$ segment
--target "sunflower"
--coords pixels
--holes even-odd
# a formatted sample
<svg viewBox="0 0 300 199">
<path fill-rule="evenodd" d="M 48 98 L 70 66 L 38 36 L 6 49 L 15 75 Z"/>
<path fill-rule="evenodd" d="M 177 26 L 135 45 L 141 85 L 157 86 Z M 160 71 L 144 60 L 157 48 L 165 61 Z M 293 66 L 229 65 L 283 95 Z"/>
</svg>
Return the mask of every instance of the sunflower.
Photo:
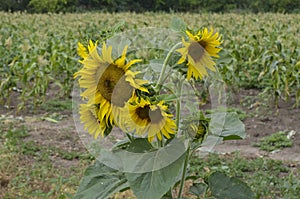
<svg viewBox="0 0 300 199">
<path fill-rule="evenodd" d="M 149 91 L 141 85 L 148 82 L 145 80 L 136 79 L 135 76 L 141 72 L 134 72 L 128 69 L 134 64 L 142 60 L 137 59 L 126 62 L 126 58 L 127 46 L 125 47 L 121 56 L 115 60 L 112 57 L 112 46 L 107 47 L 103 42 L 101 56 L 98 52 L 97 43 L 90 42 L 87 50 L 81 43 L 78 43 L 78 54 L 84 59 L 79 61 L 84 65 L 82 69 L 75 73 L 74 77 L 80 76 L 78 81 L 80 87 L 86 90 L 80 95 L 88 100 L 88 104 L 93 104 L 98 106 L 99 108 L 97 115 L 100 123 L 105 122 L 107 126 L 115 124 L 118 124 L 117 117 L 119 118 L 122 113 L 122 108 L 124 108 L 126 102 L 130 99 L 135 97 L 135 88 L 145 92 Z"/>
<path fill-rule="evenodd" d="M 99 134 L 103 137 L 108 127 L 104 121 L 105 120 L 101 121 L 98 118 L 98 116 L 99 110 L 96 105 L 90 104 L 80 104 L 79 111 L 80 116 L 80 120 L 84 123 L 84 129 L 88 131 L 91 135 L 93 135 L 95 139 L 97 138 Z"/>
<path fill-rule="evenodd" d="M 212 28 L 210 32 L 207 28 L 201 31 L 194 35 L 188 31 L 185 31 L 189 38 L 189 41 L 185 41 L 182 37 L 182 42 L 184 47 L 177 50 L 182 56 L 177 63 L 179 64 L 183 63 L 186 59 L 188 61 L 187 66 L 188 66 L 187 77 L 188 81 L 192 76 L 196 79 L 200 78 L 201 79 L 208 74 L 206 68 L 210 69 L 211 71 L 215 71 L 215 62 L 210 57 L 214 57 L 218 58 L 218 52 L 222 49 L 217 46 L 220 46 L 222 42 L 218 32 L 214 33 Z"/>
<path fill-rule="evenodd" d="M 171 139 L 170 134 L 175 134 L 176 125 L 174 120 L 171 119 L 172 115 L 167 113 L 167 107 L 162 100 L 157 104 L 152 104 L 149 100 L 141 98 L 136 98 L 134 102 L 128 104 L 129 115 L 129 119 L 128 126 L 131 131 L 135 130 L 136 134 L 141 135 L 147 133 L 149 142 L 153 142 L 152 141 L 156 135 L 159 140 L 162 140 L 162 136 L 166 137 L 167 139 Z"/>
</svg>

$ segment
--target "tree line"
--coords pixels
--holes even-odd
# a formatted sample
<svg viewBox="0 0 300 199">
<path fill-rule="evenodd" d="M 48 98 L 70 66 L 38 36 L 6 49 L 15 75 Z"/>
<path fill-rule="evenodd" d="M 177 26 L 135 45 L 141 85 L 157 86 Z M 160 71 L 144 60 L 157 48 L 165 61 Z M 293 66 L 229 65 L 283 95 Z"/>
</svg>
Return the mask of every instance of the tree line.
<svg viewBox="0 0 300 199">
<path fill-rule="evenodd" d="M 188 12 L 255 12 L 253 13 L 262 12 L 272 12 L 295 13 L 300 13 L 300 0 L 222 0 L 0 0 L 0 10 L 13 12 L 18 11 L 25 11 L 33 13 L 62 12 L 80 12 L 96 10 L 111 12 L 120 12 L 124 11 L 139 12 L 149 11 L 182 12 L 190 11 Z"/>
</svg>

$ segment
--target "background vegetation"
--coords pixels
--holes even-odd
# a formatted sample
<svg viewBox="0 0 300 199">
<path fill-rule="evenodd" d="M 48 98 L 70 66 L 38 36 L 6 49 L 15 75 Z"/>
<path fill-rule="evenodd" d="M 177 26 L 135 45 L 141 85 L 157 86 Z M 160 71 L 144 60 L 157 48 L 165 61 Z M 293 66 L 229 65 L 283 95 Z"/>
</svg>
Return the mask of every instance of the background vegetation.
<svg viewBox="0 0 300 199">
<path fill-rule="evenodd" d="M 244 13 L 214 14 L 154 13 L 150 12 L 139 14 L 126 12 L 114 14 L 94 12 L 84 13 L 67 13 L 29 14 L 17 12 L 10 13 L 0 12 L 0 112 L 0 190 L 0 198 L 70 198 L 76 192 L 83 170 L 94 160 L 82 145 L 75 129 L 72 118 L 65 119 L 71 115 L 72 102 L 70 96 L 73 86 L 73 73 L 80 68 L 76 51 L 78 40 L 87 45 L 89 39 L 100 40 L 115 33 L 146 27 L 159 27 L 168 28 L 173 18 L 178 17 L 184 20 L 191 28 L 212 27 L 223 35 L 222 53 L 217 63 L 218 68 L 229 89 L 234 91 L 250 89 L 258 91 L 264 99 L 271 101 L 275 98 L 291 99 L 293 105 L 299 103 L 300 89 L 300 41 L 298 37 L 300 30 L 299 24 L 300 14 Z M 258 198 L 285 198 L 298 199 L 300 194 L 300 169 L 298 164 L 271 160 L 265 157 L 255 157 L 248 159 L 237 154 L 223 155 L 212 154 L 204 160 L 194 157 L 190 169 L 203 178 L 210 171 L 225 171 L 229 175 L 239 177 L 249 184 Z M 52 0 L 52 6 L 38 6 L 39 12 L 54 11 L 64 11 L 65 6 L 73 11 L 97 8 L 100 1 L 90 0 L 88 4 L 82 5 L 84 1 L 75 1 L 83 7 L 71 6 L 73 1 Z M 30 13 L 34 11 L 34 6 L 47 1 L 12 1 L 0 0 L 1 9 L 14 11 L 27 9 Z M 8 117 L 14 109 L 10 105 L 28 108 L 25 117 Z M 273 141 L 282 142 L 281 135 L 261 140 L 258 146 L 278 146 Z M 246 103 L 249 108 L 256 104 L 256 98 L 246 98 L 241 103 Z M 32 106 L 39 106 L 41 114 L 30 117 Z M 206 4 L 215 9 L 221 6 L 223 1 L 217 1 L 221 4 Z M 127 5 L 125 0 L 116 7 L 107 7 L 107 10 Z M 241 111 L 240 117 L 250 117 Z M 255 114 L 269 118 L 269 114 Z M 107 6 L 118 1 L 108 1 Z M 159 4 L 168 10 L 170 6 Z M 133 198 L 132 195 L 124 198 Z M 296 10 L 298 6 L 292 6 Z M 291 145 L 287 143 L 284 147 Z"/>
<path fill-rule="evenodd" d="M 92 10 L 98 10 L 114 12 L 125 11 L 143 12 L 144 11 L 177 11 L 184 12 L 182 11 L 199 12 L 226 12 L 230 11 L 247 12 L 275 12 L 294 13 L 300 11 L 300 0 L 266 0 L 262 1 L 258 0 L 135 0 L 137 1 L 129 0 L 8 0 L 0 0 L 0 10 L 7 11 L 23 11 L 44 13 L 47 12 L 70 12 Z"/>
<path fill-rule="evenodd" d="M 155 27 L 169 28 L 173 17 L 181 17 L 191 28 L 208 27 L 212 26 L 223 35 L 224 42 L 222 45 L 221 58 L 217 60 L 217 65 L 220 72 L 229 89 L 236 91 L 241 88 L 247 89 L 252 88 L 257 89 L 271 101 L 276 101 L 280 98 L 287 99 L 296 99 L 295 105 L 299 105 L 300 93 L 300 47 L 300 40 L 295 36 L 299 34 L 299 25 L 300 15 L 296 14 L 201 14 L 168 14 L 146 13 L 142 14 L 126 13 L 115 14 L 103 13 L 59 14 L 40 14 L 0 13 L 1 20 L 0 29 L 0 64 L 0 103 L 7 105 L 15 102 L 16 94 L 21 101 L 18 105 L 22 108 L 25 103 L 37 106 L 44 102 L 47 96 L 53 95 L 58 97 L 69 98 L 73 85 L 73 73 L 81 67 L 78 62 L 78 58 L 76 50 L 78 40 L 86 45 L 89 39 L 101 41 L 105 38 L 122 31 L 132 30 L 145 27 Z"/>
</svg>

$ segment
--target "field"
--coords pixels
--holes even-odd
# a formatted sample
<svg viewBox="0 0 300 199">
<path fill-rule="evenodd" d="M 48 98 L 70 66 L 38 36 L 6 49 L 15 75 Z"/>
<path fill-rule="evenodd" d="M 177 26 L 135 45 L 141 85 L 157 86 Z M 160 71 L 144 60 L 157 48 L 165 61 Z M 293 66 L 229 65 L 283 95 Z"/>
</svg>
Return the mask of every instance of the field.
<svg viewBox="0 0 300 199">
<path fill-rule="evenodd" d="M 94 159 L 86 150 L 76 131 L 72 115 L 72 102 L 71 93 L 74 83 L 73 74 L 82 66 L 78 63 L 77 44 L 78 40 L 86 45 L 90 39 L 102 41 L 115 34 L 126 31 L 149 27 L 164 28 L 173 28 L 179 24 L 171 20 L 175 17 L 182 19 L 190 28 L 212 27 L 222 34 L 223 43 L 220 57 L 217 61 L 217 66 L 222 79 L 226 83 L 227 111 L 236 111 L 246 127 L 247 139 L 239 141 L 228 141 L 216 147 L 216 152 L 204 157 L 205 162 L 197 157 L 191 162 L 191 170 L 203 177 L 207 171 L 222 170 L 232 176 L 237 176 L 249 184 L 258 198 L 298 198 L 300 191 L 300 113 L 299 105 L 300 97 L 300 33 L 300 14 L 195 14 L 179 13 L 175 14 L 153 13 L 136 14 L 132 13 L 124 13 L 42 14 L 0 13 L 1 20 L 0 29 L 0 138 L 0 198 L 71 198 L 76 190 L 84 170 Z M 202 108 L 209 112 L 210 104 L 206 93 L 200 93 L 205 103 Z M 190 197 L 186 189 L 186 197 Z M 128 195 L 123 198 L 133 197 Z"/>
</svg>

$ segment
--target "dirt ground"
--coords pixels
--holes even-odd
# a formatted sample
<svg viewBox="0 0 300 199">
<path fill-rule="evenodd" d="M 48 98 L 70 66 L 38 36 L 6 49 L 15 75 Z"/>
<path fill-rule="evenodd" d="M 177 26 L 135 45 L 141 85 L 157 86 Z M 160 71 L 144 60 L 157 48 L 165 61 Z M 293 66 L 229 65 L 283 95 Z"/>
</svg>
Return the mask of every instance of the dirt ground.
<svg viewBox="0 0 300 199">
<path fill-rule="evenodd" d="M 235 151 L 240 151 L 241 154 L 247 157 L 269 157 L 274 159 L 300 162 L 300 108 L 293 107 L 295 101 L 293 100 L 286 102 L 282 100 L 279 100 L 278 108 L 275 108 L 274 104 L 261 103 L 262 99 L 258 97 L 259 91 L 249 89 L 251 90 L 241 90 L 230 97 L 227 101 L 227 107 L 233 107 L 241 109 L 246 113 L 246 118 L 242 121 L 244 122 L 247 136 L 245 140 L 226 141 L 214 147 L 214 151 L 221 153 L 229 153 Z M 30 109 L 16 113 L 17 105 L 15 101 L 9 108 L 0 105 L 0 114 L 2 117 L 13 118 L 20 118 L 20 122 L 23 122 L 28 128 L 30 136 L 26 138 L 43 145 L 53 145 L 65 149 L 78 151 L 85 150 L 83 143 L 82 143 L 76 130 L 71 109 L 59 113 L 61 120 L 56 123 L 43 119 L 49 113 L 43 113 L 38 110 L 38 114 L 33 114 Z M 262 151 L 252 145 L 264 137 L 280 131 L 289 132 L 293 130 L 296 134 L 291 137 L 293 143 L 292 147 L 285 148 L 281 150 L 273 152 L 268 152 Z"/>
<path fill-rule="evenodd" d="M 244 122 L 247 136 L 244 140 L 226 141 L 214 147 L 213 151 L 217 153 L 224 154 L 230 153 L 235 151 L 239 151 L 241 155 L 247 158 L 264 157 L 280 160 L 290 163 L 291 162 L 296 165 L 300 165 L 300 108 L 293 107 L 294 101 L 285 102 L 281 99 L 277 110 L 273 105 L 261 103 L 261 98 L 258 98 L 258 90 L 243 90 L 231 96 L 227 103 L 227 107 L 233 107 L 241 109 L 246 113 L 246 118 L 242 121 Z M 75 127 L 73 115 L 71 110 L 67 110 L 58 112 L 59 118 L 58 123 L 45 119 L 52 113 L 40 111 L 35 115 L 30 109 L 16 113 L 17 102 L 9 107 L 0 106 L 0 115 L 2 120 L 9 122 L 13 121 L 18 125 L 25 125 L 30 135 L 24 140 L 33 141 L 37 144 L 45 146 L 54 146 L 67 151 L 85 152 L 86 149 L 79 136 Z M 252 145 L 264 137 L 280 131 L 290 132 L 292 130 L 296 132 L 291 138 L 293 146 L 274 152 L 261 151 L 258 147 Z M 77 159 L 69 160 L 65 160 L 54 154 L 51 159 L 55 167 L 64 168 L 75 166 L 80 163 Z M 127 192 L 121 194 L 119 198 L 126 198 Z"/>
<path fill-rule="evenodd" d="M 227 141 L 215 147 L 214 150 L 221 153 L 226 153 L 236 151 L 240 151 L 241 154 L 247 157 L 267 157 L 278 160 L 294 161 L 300 163 L 300 108 L 292 107 L 296 102 L 292 100 L 288 102 L 279 99 L 278 108 L 276 108 L 272 102 L 267 107 L 263 104 L 259 102 L 258 94 L 259 94 L 257 90 L 242 90 L 235 95 L 233 100 L 229 103 L 228 107 L 235 107 L 244 110 L 247 114 L 246 118 L 243 122 L 245 126 L 247 137 L 243 140 Z M 263 151 L 252 145 L 257 142 L 262 138 L 273 134 L 279 131 L 289 132 L 293 131 L 295 132 L 291 139 L 293 144 L 292 147 L 288 147 L 278 151 L 270 152 Z M 247 104 L 244 99 L 251 99 Z"/>
</svg>

